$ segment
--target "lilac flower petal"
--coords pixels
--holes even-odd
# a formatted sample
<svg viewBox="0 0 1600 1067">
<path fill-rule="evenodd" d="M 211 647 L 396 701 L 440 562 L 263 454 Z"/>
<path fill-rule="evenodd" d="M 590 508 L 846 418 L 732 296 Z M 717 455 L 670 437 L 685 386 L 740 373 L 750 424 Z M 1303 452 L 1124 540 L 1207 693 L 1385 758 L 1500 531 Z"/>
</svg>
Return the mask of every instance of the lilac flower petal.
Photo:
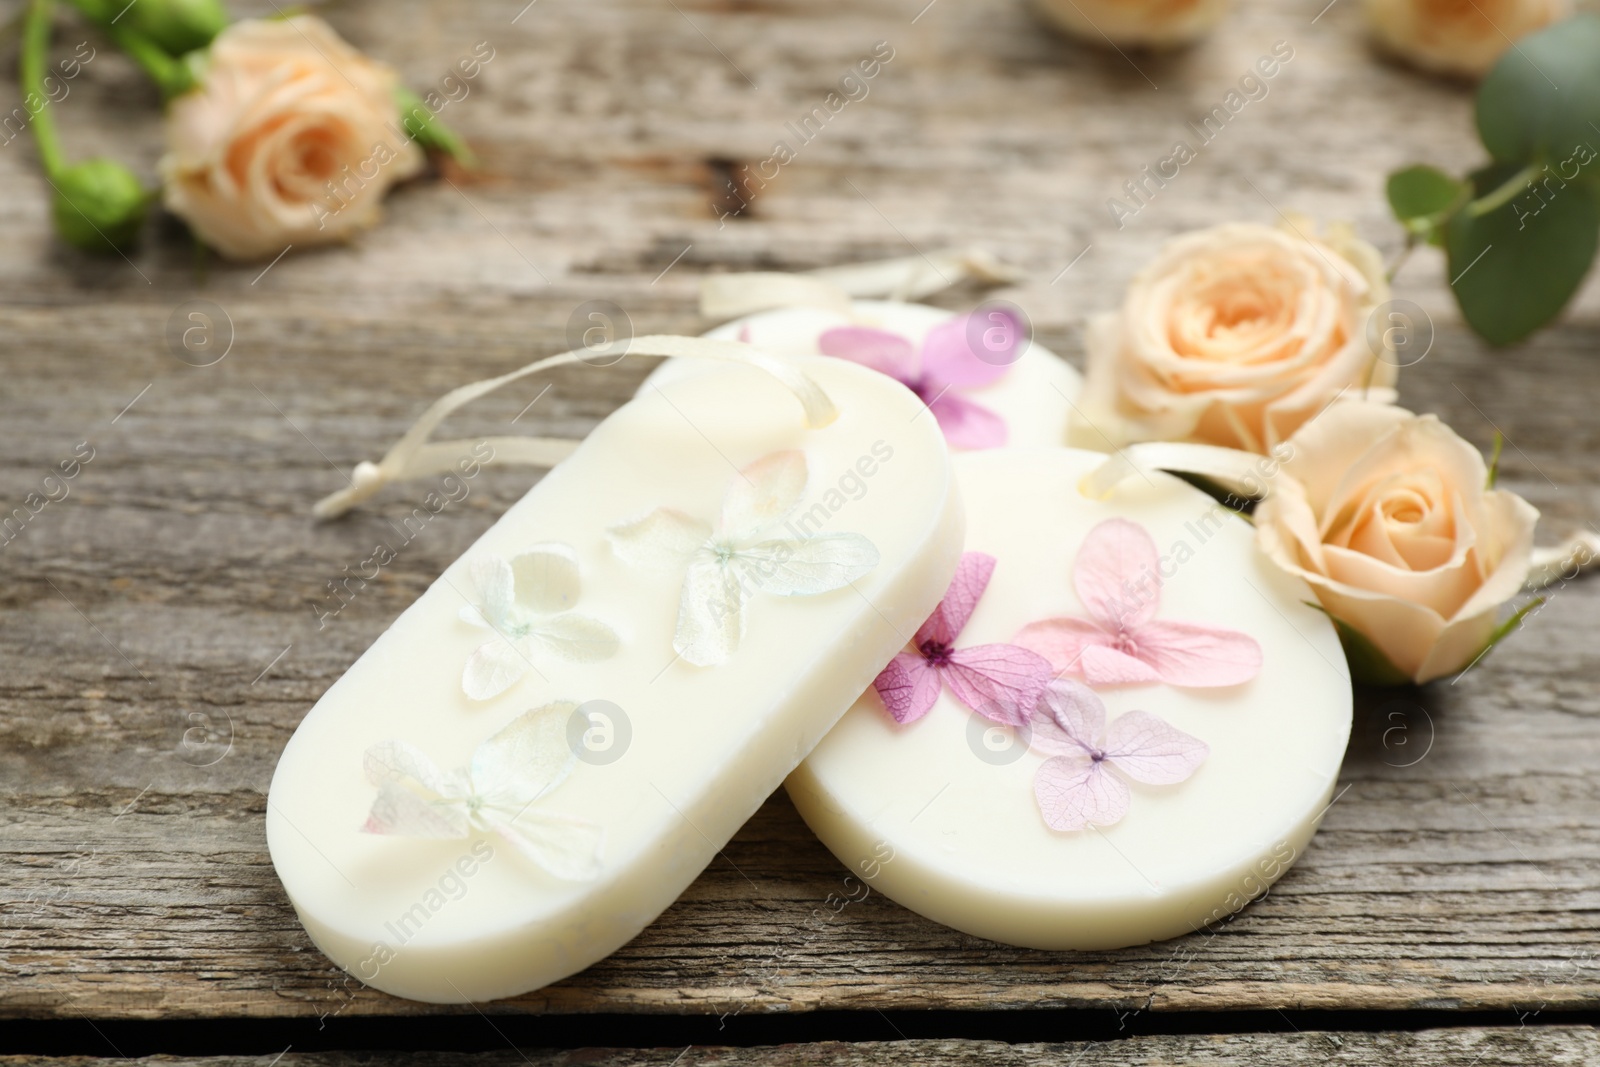
<svg viewBox="0 0 1600 1067">
<path fill-rule="evenodd" d="M 964 628 L 990 580 L 996 563 L 995 557 L 979 552 L 965 552 L 961 557 L 956 572 L 946 593 L 934 612 L 916 633 L 915 643 L 919 646 L 929 641 L 947 645 L 952 644 Z"/>
<path fill-rule="evenodd" d="M 971 450 L 995 448 L 1005 445 L 1008 439 L 1008 428 L 1003 418 L 990 410 L 951 391 L 945 391 L 942 395 L 938 395 L 928 404 L 950 447 Z"/>
<path fill-rule="evenodd" d="M 906 724 L 921 718 L 934 706 L 941 692 L 942 685 L 939 670 L 918 654 L 902 652 L 896 656 L 875 679 L 874 686 L 886 708 L 897 723 Z"/>
<path fill-rule="evenodd" d="M 1260 643 L 1242 632 L 1203 624 L 1155 620 L 1140 626 L 1134 634 L 1140 658 L 1150 665 L 1168 685 L 1202 687 L 1230 686 L 1248 681 L 1259 673 L 1263 659 Z"/>
<path fill-rule="evenodd" d="M 1054 754 L 1065 755 L 1087 753 L 1099 746 L 1105 730 L 1106 710 L 1100 698 L 1086 686 L 1069 679 L 1055 679 L 1047 684 L 1041 692 L 1031 720 L 1033 727 L 1032 747 Z"/>
<path fill-rule="evenodd" d="M 994 721 L 1010 725 L 1020 725 L 1028 720 L 1041 692 L 1052 676 L 1048 662 L 1036 654 L 1010 644 L 989 644 L 954 651 L 942 673 L 945 683 L 955 697 L 972 710 Z"/>
<path fill-rule="evenodd" d="M 839 327 L 822 332 L 818 340 L 818 348 L 823 354 L 847 359 L 870 368 L 904 383 L 914 382 L 921 377 L 921 364 L 910 342 L 903 337 L 883 331 L 861 327 Z"/>
<path fill-rule="evenodd" d="M 1084 649 L 1081 665 L 1083 678 L 1091 686 L 1132 685 L 1153 683 L 1162 680 L 1156 669 L 1144 660 L 1127 654 L 1113 647 L 1091 646 Z"/>
<path fill-rule="evenodd" d="M 1111 825 L 1121 820 L 1129 809 L 1130 787 L 1106 770 L 1104 762 L 1094 762 L 1086 756 L 1079 758 L 1057 756 L 1045 762 L 1035 775 L 1035 795 L 1045 821 L 1053 830 L 1076 831 L 1092 825 Z"/>
<path fill-rule="evenodd" d="M 1062 617 L 1043 620 L 1025 626 L 1012 638 L 1012 643 L 1042 655 L 1057 673 L 1069 673 L 1080 676 L 1083 672 L 1082 657 L 1090 646 L 1113 646 L 1116 638 L 1092 622 L 1076 618 Z"/>
<path fill-rule="evenodd" d="M 964 315 L 941 323 L 928 332 L 922 347 L 922 372 L 925 380 L 934 391 L 946 385 L 969 388 L 987 385 L 1001 378 L 1014 364 L 1019 347 L 1024 342 L 1022 324 L 1008 311 L 993 308 L 981 320 L 974 314 Z"/>
<path fill-rule="evenodd" d="M 1121 518 L 1114 518 L 1099 523 L 1085 536 L 1074 565 L 1073 582 L 1079 598 L 1094 620 L 1111 632 L 1124 632 L 1153 618 L 1159 605 L 1161 579 L 1158 570 L 1159 557 L 1154 541 L 1140 524 Z"/>
<path fill-rule="evenodd" d="M 1111 724 L 1106 745 L 1107 759 L 1119 771 L 1138 781 L 1148 784 L 1173 784 L 1188 779 L 1209 754 L 1209 746 L 1204 742 L 1179 730 L 1152 714 L 1135 710 L 1122 715 Z"/>
</svg>

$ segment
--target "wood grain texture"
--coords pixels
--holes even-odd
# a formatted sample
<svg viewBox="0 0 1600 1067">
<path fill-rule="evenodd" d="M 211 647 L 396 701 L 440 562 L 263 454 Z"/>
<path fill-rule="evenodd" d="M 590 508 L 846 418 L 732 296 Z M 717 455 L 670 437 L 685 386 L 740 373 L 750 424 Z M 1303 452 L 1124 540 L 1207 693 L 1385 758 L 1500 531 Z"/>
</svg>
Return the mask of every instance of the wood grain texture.
<svg viewBox="0 0 1600 1067">
<path fill-rule="evenodd" d="M 468 1053 L 286 1053 L 281 1056 L 156 1057 L 132 1059 L 0 1057 L 0 1067 L 109 1067 L 113 1064 L 183 1067 L 357 1067 L 375 1063 L 404 1067 L 449 1067 L 470 1062 L 495 1067 L 795 1067 L 824 1064 L 887 1067 L 952 1067 L 969 1064 L 990 1067 L 1159 1067 L 1182 1063 L 1186 1067 L 1303 1067 L 1505 1067 L 1538 1063 L 1542 1067 L 1579 1067 L 1600 1062 L 1600 1037 L 1592 1028 L 1542 1027 L 1534 1028 L 1468 1028 L 1401 1033 L 1342 1033 L 1320 1032 L 1202 1036 L 1151 1036 L 1096 1043 L 1014 1044 L 987 1041 L 915 1040 L 878 1043 L 820 1043 L 749 1048 L 703 1047 L 633 1050 L 592 1048 L 563 1051 L 529 1049 Z"/>
<path fill-rule="evenodd" d="M 591 0 L 507 0 L 349 0 L 327 15 L 352 40 L 426 88 L 482 40 L 496 53 L 469 95 L 444 113 L 485 157 L 482 173 L 420 180 L 391 196 L 386 223 L 350 246 L 200 273 L 179 227 L 155 223 L 132 261 L 86 259 L 50 241 L 46 189 L 25 141 L 0 147 L 0 504 L 7 513 L 83 441 L 95 451 L 65 499 L 48 505 L 0 548 L 0 1016 L 195 1017 L 426 1013 L 348 980 L 309 944 L 271 871 L 262 830 L 266 790 L 277 756 L 304 712 L 412 599 L 526 489 L 532 474 L 486 472 L 337 617 L 318 625 L 328 586 L 403 522 L 419 496 L 399 489 L 340 524 L 312 525 L 307 509 L 362 458 L 375 458 L 442 390 L 565 347 L 569 317 L 584 300 L 616 301 L 640 332 L 698 332 L 696 278 L 720 269 L 800 269 L 954 245 L 980 245 L 1026 268 L 1030 280 L 1001 294 L 1026 308 L 1042 341 L 1078 362 L 1084 315 L 1113 305 L 1130 275 L 1172 234 L 1226 217 L 1270 221 L 1278 209 L 1351 220 L 1389 253 L 1400 243 L 1380 196 L 1386 171 L 1419 157 L 1464 168 L 1476 162 L 1467 92 L 1376 61 L 1362 41 L 1359 6 L 1244 0 L 1221 34 L 1176 57 L 1122 56 L 1061 41 L 1012 0 L 858 2 Z M 1486 1008 L 1517 1016 L 1600 1004 L 1599 652 L 1592 636 L 1600 582 L 1564 587 L 1501 649 L 1458 681 L 1364 697 L 1339 796 L 1309 852 L 1272 894 L 1222 926 L 1170 943 L 1105 953 L 1039 953 L 996 946 L 936 926 L 875 895 L 818 924 L 811 919 L 846 874 L 778 795 L 662 920 L 612 958 L 557 986 L 486 1011 L 723 1013 L 833 1008 Z M 1594 285 L 1561 323 L 1513 352 L 1492 352 L 1465 332 L 1431 250 L 1408 261 L 1395 285 L 1437 324 L 1434 351 L 1402 376 L 1403 399 L 1486 445 L 1497 427 L 1509 438 L 1501 479 L 1544 510 L 1546 541 L 1599 514 Z M 105 47 L 58 109 L 70 153 L 107 152 L 152 172 L 159 145 L 153 93 Z M 1151 204 L 1119 231 L 1103 207 L 1280 39 L 1296 49 L 1293 61 Z M 718 223 L 726 173 L 763 158 L 878 40 L 896 50 L 866 97 L 841 111 L 739 218 Z M 565 371 L 512 429 L 578 437 L 631 393 L 645 366 Z M 168 347 L 168 322 L 197 298 L 222 308 L 233 346 L 216 366 L 188 367 Z M 462 433 L 502 432 L 543 386 L 529 382 L 452 420 Z M 1484 1039 L 1584 1050 L 1588 1032 L 1545 1031 Z M 82 38 L 63 15 L 60 47 Z"/>
</svg>

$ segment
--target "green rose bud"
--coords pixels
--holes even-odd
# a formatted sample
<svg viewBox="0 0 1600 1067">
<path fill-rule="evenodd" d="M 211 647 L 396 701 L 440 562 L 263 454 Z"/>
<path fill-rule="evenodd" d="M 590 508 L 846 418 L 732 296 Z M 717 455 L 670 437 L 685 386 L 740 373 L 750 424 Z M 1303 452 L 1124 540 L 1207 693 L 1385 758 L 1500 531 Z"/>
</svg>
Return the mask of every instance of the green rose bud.
<svg viewBox="0 0 1600 1067">
<path fill-rule="evenodd" d="M 94 159 L 67 167 L 55 181 L 56 188 L 53 203 L 53 219 L 58 234 L 71 245 L 87 251 L 100 252 L 125 249 L 135 243 L 145 217 L 148 195 L 137 177 L 121 164 L 105 159 Z"/>
<path fill-rule="evenodd" d="M 178 56 L 209 45 L 212 40 L 231 21 L 220 0 L 137 0 L 127 12 L 128 28 L 153 42 L 170 55 Z"/>
</svg>

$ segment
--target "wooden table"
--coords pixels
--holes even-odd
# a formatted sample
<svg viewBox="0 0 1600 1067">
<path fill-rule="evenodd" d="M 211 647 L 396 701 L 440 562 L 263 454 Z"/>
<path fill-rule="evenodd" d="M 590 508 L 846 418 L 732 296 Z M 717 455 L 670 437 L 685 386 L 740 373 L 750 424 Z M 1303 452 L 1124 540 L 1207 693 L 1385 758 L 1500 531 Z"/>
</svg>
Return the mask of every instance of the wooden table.
<svg viewBox="0 0 1600 1067">
<path fill-rule="evenodd" d="M 1028 282 L 1000 294 L 1026 308 L 1042 341 L 1081 364 L 1084 315 L 1113 305 L 1130 275 L 1172 234 L 1223 219 L 1273 220 L 1279 210 L 1350 220 L 1389 254 L 1401 243 L 1381 199 L 1385 173 L 1413 159 L 1475 165 L 1468 88 L 1423 78 L 1373 57 L 1356 1 L 1254 0 L 1194 51 L 1163 57 L 1087 49 L 1053 36 L 1017 0 L 535 0 L 349 0 L 325 11 L 342 33 L 425 89 L 484 41 L 495 57 L 445 115 L 482 153 L 482 172 L 425 178 L 391 196 L 384 225 L 349 246 L 247 267 L 199 266 L 180 226 L 158 222 L 132 259 L 87 259 L 50 239 L 46 189 L 26 141 L 0 146 L 0 502 L 9 511 L 82 441 L 94 450 L 80 476 L 0 551 L 0 1054 L 104 1056 L 173 1052 L 209 1063 L 304 1061 L 440 1063 L 480 1048 L 496 1063 L 713 1064 L 1600 1063 L 1600 809 L 1599 581 L 1561 587 L 1505 646 L 1463 677 L 1416 691 L 1363 693 L 1337 799 L 1310 851 L 1267 898 L 1203 934 L 1122 952 L 1042 953 L 997 946 L 941 928 L 876 895 L 819 925 L 806 920 L 846 874 L 777 794 L 729 847 L 719 859 L 657 923 L 611 959 L 542 992 L 465 1011 L 414 1005 L 358 986 L 312 948 L 275 879 L 262 833 L 266 789 L 277 757 L 303 713 L 406 605 L 527 488 L 534 474 L 487 473 L 344 610 L 318 627 L 328 590 L 414 502 L 398 490 L 339 524 L 313 525 L 307 509 L 449 387 L 564 348 L 569 317 L 584 300 L 616 301 L 639 332 L 698 332 L 697 280 L 713 270 L 810 268 L 956 246 L 981 246 L 1026 269 Z M 1486 447 L 1497 427 L 1507 438 L 1501 480 L 1543 510 L 1545 542 L 1600 514 L 1595 286 L 1561 322 L 1518 349 L 1494 352 L 1463 329 L 1436 253 L 1422 251 L 1400 270 L 1395 291 L 1427 309 L 1438 329 L 1430 356 L 1403 374 L 1402 397 Z M 56 48 L 90 37 L 100 50 L 57 111 L 71 154 L 110 153 L 152 174 L 159 147 L 155 96 L 131 66 L 63 14 Z M 1119 230 L 1104 206 L 1144 164 L 1156 162 L 1279 40 L 1294 59 L 1175 179 Z M 895 51 L 886 68 L 733 219 L 727 177 L 762 159 L 879 40 Z M 628 395 L 648 368 L 627 364 L 561 373 L 516 428 L 578 438 Z M 232 348 L 213 366 L 179 361 L 167 333 L 194 299 L 219 306 Z M 463 434 L 503 431 L 543 386 L 529 382 L 457 419 Z M 957 290 L 940 302 L 970 307 L 978 293 Z"/>
</svg>

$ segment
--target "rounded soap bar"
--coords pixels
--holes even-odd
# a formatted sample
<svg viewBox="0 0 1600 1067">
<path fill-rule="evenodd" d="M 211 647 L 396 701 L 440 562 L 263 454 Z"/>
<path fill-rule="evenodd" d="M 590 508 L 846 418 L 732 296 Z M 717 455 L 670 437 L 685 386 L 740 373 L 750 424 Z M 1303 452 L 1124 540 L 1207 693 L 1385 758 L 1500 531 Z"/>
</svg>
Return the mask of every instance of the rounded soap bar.
<svg viewBox="0 0 1600 1067">
<path fill-rule="evenodd" d="M 1350 732 L 1352 699 L 1348 671 L 1334 630 L 1302 582 L 1278 571 L 1257 552 L 1249 524 L 1192 487 L 1166 474 L 1125 479 L 1107 500 L 1085 499 L 1078 482 L 1107 457 L 1061 449 L 986 451 L 956 457 L 957 480 L 968 512 L 966 587 L 943 635 L 926 628 L 895 662 L 908 665 L 885 694 L 909 721 L 896 722 L 877 688 L 869 689 L 787 781 L 788 792 L 807 823 L 840 860 L 904 907 L 964 932 L 1017 946 L 1103 950 L 1173 937 L 1222 919 L 1259 895 L 1303 853 L 1330 798 Z M 1016 678 L 1040 648 L 1053 654 L 1045 720 L 1014 728 L 975 712 L 961 697 L 1002 720 L 1008 709 L 984 699 L 983 676 Z M 919 691 L 910 683 L 925 676 L 941 688 Z"/>
<path fill-rule="evenodd" d="M 720 364 L 633 400 L 607 418 L 408 608 L 316 703 L 288 743 L 271 782 L 266 823 L 271 858 L 301 920 L 319 948 L 363 983 L 410 999 L 457 1003 L 517 995 L 579 971 L 619 948 L 672 903 L 858 696 L 937 601 L 960 557 L 963 523 L 945 443 L 914 397 L 882 376 L 843 361 L 811 359 L 804 369 L 839 408 L 835 422 L 808 429 L 796 398 L 762 370 Z M 427 495 L 452 494 L 486 457 L 475 449 Z"/>
<path fill-rule="evenodd" d="M 1028 340 L 1011 353 L 994 356 L 995 379 L 977 386 L 949 385 L 934 375 L 924 381 L 925 401 L 944 397 L 981 406 L 1001 419 L 1006 427 L 1004 445 L 1024 447 L 1066 444 L 1072 407 L 1082 386 L 1079 372 L 1043 346 Z M 827 331 L 850 327 L 881 331 L 904 338 L 911 348 L 913 366 L 920 357 L 922 347 L 932 329 L 957 317 L 953 312 L 921 304 L 874 300 L 854 301 L 855 314 L 848 318 L 832 311 L 804 307 L 782 308 L 758 313 L 725 323 L 704 335 L 719 340 L 746 340 L 767 350 L 790 355 L 818 355 L 820 339 Z M 664 362 L 646 380 L 640 390 L 706 369 L 703 364 L 681 359 Z M 983 348 L 985 330 L 1005 331 L 1004 321 L 987 322 L 981 309 L 972 339 L 974 348 Z M 952 441 L 952 446 L 965 451 L 960 441 Z"/>
</svg>

